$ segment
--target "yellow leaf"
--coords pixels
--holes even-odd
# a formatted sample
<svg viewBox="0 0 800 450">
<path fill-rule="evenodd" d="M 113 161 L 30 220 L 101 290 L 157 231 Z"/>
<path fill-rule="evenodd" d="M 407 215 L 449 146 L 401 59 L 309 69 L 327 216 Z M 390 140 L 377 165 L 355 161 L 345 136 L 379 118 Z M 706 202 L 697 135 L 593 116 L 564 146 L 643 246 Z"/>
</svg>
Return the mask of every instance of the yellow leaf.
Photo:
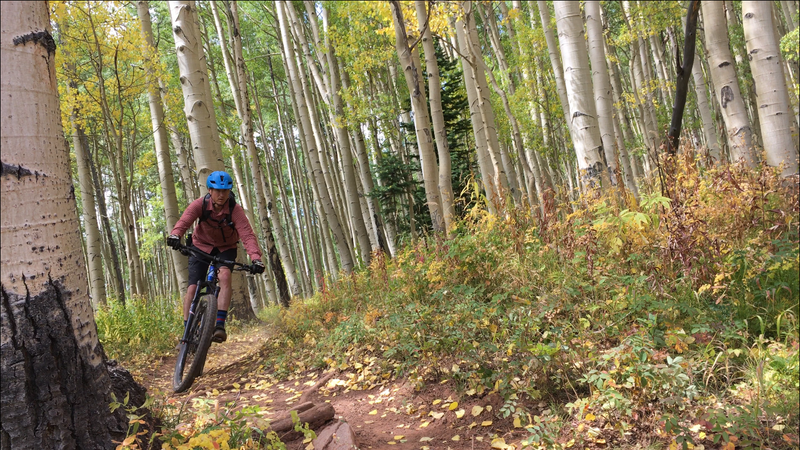
<svg viewBox="0 0 800 450">
<path fill-rule="evenodd" d="M 498 449 L 502 450 L 515 448 L 506 444 L 503 438 L 496 438 L 492 440 L 491 444 L 491 448 L 494 449 Z"/>
<path fill-rule="evenodd" d="M 521 421 L 519 417 L 515 417 L 513 421 L 513 424 L 515 428 L 521 428 L 522 426 Z"/>
<path fill-rule="evenodd" d="M 440 399 L 435 399 L 432 403 L 432 405 L 436 405 L 442 402 L 442 400 Z"/>
<path fill-rule="evenodd" d="M 431 437 L 422 437 L 421 439 L 420 437 L 420 442 L 428 442 L 433 441 L 433 438 Z"/>
<path fill-rule="evenodd" d="M 428 426 L 431 423 L 427 421 L 420 424 L 420 428 L 424 428 Z"/>
<path fill-rule="evenodd" d="M 458 406 L 458 402 L 452 402 L 449 407 L 450 412 L 451 411 L 455 410 Z"/>
<path fill-rule="evenodd" d="M 599 444 L 605 444 L 606 442 L 606 440 L 604 439 L 596 439 L 595 442 Z"/>
<path fill-rule="evenodd" d="M 239 389 L 240 388 L 240 384 L 238 383 L 233 383 L 232 385 L 235 389 Z"/>
<path fill-rule="evenodd" d="M 722 450 L 735 450 L 735 444 L 732 442 L 727 442 L 722 448 Z"/>
<path fill-rule="evenodd" d="M 575 442 L 575 440 L 574 439 L 570 439 L 565 445 L 566 448 L 570 448 L 574 446 Z"/>
<path fill-rule="evenodd" d="M 398 435 L 393 437 L 394 440 L 398 440 L 398 441 L 404 438 L 404 435 Z"/>
<path fill-rule="evenodd" d="M 596 418 L 595 414 L 589 413 L 585 416 L 585 420 L 588 421 L 594 421 Z"/>
<path fill-rule="evenodd" d="M 451 440 L 456 441 L 460 441 L 460 436 L 458 435 L 456 435 L 452 437 Z"/>
<path fill-rule="evenodd" d="M 493 422 L 491 421 L 483 421 L 481 424 L 481 426 L 488 427 L 486 426 L 491 426 Z"/>
<path fill-rule="evenodd" d="M 470 429 L 471 429 L 477 426 L 477 423 L 476 422 L 472 422 L 468 427 Z"/>
<path fill-rule="evenodd" d="M 473 406 L 471 413 L 475 418 L 483 412 L 483 407 L 476 405 L 477 406 Z"/>
<path fill-rule="evenodd" d="M 370 415 L 377 415 L 377 410 L 373 410 L 368 413 Z"/>
<path fill-rule="evenodd" d="M 462 408 L 455 412 L 457 418 L 462 418 L 465 414 L 465 410 Z"/>
<path fill-rule="evenodd" d="M 390 445 L 395 445 L 398 444 L 394 441 L 388 441 L 387 444 Z"/>
<path fill-rule="evenodd" d="M 212 391 L 212 395 L 214 396 L 218 396 L 220 394 L 218 390 L 217 389 L 213 389 Z"/>
</svg>

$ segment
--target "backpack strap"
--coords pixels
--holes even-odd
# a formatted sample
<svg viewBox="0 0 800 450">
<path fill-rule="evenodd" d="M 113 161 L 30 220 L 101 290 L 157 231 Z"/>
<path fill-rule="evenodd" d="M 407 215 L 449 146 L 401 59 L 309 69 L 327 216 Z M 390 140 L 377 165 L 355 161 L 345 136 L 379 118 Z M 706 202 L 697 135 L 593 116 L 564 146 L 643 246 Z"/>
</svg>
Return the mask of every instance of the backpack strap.
<svg viewBox="0 0 800 450">
<path fill-rule="evenodd" d="M 221 221 L 214 220 L 214 222 L 218 222 L 216 226 L 220 227 L 227 225 L 231 227 L 235 227 L 232 220 L 232 213 L 235 207 L 236 203 L 234 195 L 231 193 L 228 201 L 229 205 L 229 209 L 228 213 L 225 218 Z M 203 198 L 202 213 L 199 219 L 200 223 L 210 219 L 211 211 L 207 208 L 210 198 L 210 194 L 206 194 Z"/>
</svg>

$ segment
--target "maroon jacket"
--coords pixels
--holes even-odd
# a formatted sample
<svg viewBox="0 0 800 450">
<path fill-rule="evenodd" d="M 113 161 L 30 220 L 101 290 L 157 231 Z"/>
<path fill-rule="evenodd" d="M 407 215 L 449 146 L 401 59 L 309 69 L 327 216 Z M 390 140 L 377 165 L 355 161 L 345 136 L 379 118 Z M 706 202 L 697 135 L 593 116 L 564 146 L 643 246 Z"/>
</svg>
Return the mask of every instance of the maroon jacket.
<svg viewBox="0 0 800 450">
<path fill-rule="evenodd" d="M 192 238 L 194 246 L 207 253 L 211 252 L 215 247 L 220 251 L 235 248 L 240 239 L 251 260 L 262 259 L 262 254 L 257 239 L 244 211 L 240 205 L 236 204 L 231 214 L 231 219 L 236 228 L 225 226 L 218 228 L 215 221 L 207 220 L 199 222 L 194 231 Z M 202 216 L 203 197 L 191 202 L 171 232 L 172 235 L 182 236 L 195 220 Z M 219 212 L 214 212 L 212 201 L 207 201 L 207 207 L 211 212 L 209 219 L 223 220 L 230 210 L 228 202 L 224 204 Z"/>
</svg>

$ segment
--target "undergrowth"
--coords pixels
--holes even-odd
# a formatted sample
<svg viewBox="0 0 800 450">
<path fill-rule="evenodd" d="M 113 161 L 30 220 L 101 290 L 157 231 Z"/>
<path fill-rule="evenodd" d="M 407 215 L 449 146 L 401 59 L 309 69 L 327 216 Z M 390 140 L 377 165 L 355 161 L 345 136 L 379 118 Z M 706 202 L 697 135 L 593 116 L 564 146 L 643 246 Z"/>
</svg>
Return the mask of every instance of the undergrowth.
<svg viewBox="0 0 800 450">
<path fill-rule="evenodd" d="M 495 412 L 527 430 L 524 448 L 764 448 L 798 448 L 800 373 L 798 323 L 800 257 L 798 253 L 798 191 L 771 169 L 745 170 L 734 166 L 702 172 L 683 160 L 667 193 L 643 192 L 639 201 L 611 192 L 548 211 L 546 221 L 519 207 L 493 216 L 478 204 L 458 223 L 448 241 L 434 236 L 408 244 L 393 259 L 377 254 L 368 269 L 345 276 L 308 300 L 296 300 L 290 308 L 267 308 L 259 315 L 274 331 L 274 337 L 261 349 L 262 365 L 279 377 L 310 369 L 349 369 L 349 389 L 368 389 L 403 376 L 419 388 L 448 378 L 466 396 L 501 395 L 506 403 Z M 207 405 L 193 423 L 181 420 L 182 406 L 161 406 L 164 444 L 172 448 L 196 445 L 256 445 L 247 434 L 235 437 L 259 411 L 220 414 L 221 404 Z M 100 311 L 97 324 L 103 344 L 125 354 L 146 332 L 178 335 L 178 309 L 165 304 L 163 314 L 153 314 L 153 305 L 133 303 L 127 307 Z M 195 424 L 180 431 L 169 422 Z M 140 314 L 155 322 L 141 323 Z"/>
<path fill-rule="evenodd" d="M 288 309 L 269 309 L 261 315 L 281 336 L 264 353 L 268 364 L 280 375 L 309 368 L 353 368 L 360 372 L 354 387 L 370 388 L 393 377 L 404 376 L 418 385 L 452 378 L 465 395 L 501 394 L 507 401 L 504 415 L 513 414 L 528 430 L 530 448 L 598 444 L 624 447 L 650 437 L 675 445 L 691 445 L 796 448 L 798 441 L 798 186 L 786 189 L 778 173 L 770 169 L 747 171 L 733 166 L 701 173 L 691 165 L 682 163 L 668 197 L 657 192 L 643 193 L 639 202 L 619 198 L 616 191 L 555 212 L 560 219 L 545 223 L 519 208 L 494 216 L 477 207 L 457 225 L 450 240 L 433 237 L 410 244 L 391 260 L 377 254 L 369 269 L 343 278 L 321 293 Z M 535 405 L 560 405 L 567 413 L 542 415 Z"/>
</svg>

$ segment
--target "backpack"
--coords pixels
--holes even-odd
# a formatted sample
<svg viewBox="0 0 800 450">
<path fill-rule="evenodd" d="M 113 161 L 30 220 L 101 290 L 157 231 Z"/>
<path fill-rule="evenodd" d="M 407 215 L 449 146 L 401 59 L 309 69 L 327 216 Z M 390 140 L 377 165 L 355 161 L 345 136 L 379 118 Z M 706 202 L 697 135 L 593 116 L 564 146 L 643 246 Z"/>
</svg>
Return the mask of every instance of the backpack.
<svg viewBox="0 0 800 450">
<path fill-rule="evenodd" d="M 199 219 L 199 222 L 211 221 L 216 223 L 216 228 L 222 229 L 226 226 L 236 229 L 232 219 L 232 213 L 236 204 L 234 196 L 232 192 L 228 200 L 229 206 L 229 210 L 225 217 L 219 220 L 211 218 L 211 211 L 207 209 L 208 202 L 210 199 L 210 194 L 206 194 L 203 198 L 202 210 L 202 214 Z M 224 230 L 222 230 L 223 239 L 226 240 Z"/>
</svg>

